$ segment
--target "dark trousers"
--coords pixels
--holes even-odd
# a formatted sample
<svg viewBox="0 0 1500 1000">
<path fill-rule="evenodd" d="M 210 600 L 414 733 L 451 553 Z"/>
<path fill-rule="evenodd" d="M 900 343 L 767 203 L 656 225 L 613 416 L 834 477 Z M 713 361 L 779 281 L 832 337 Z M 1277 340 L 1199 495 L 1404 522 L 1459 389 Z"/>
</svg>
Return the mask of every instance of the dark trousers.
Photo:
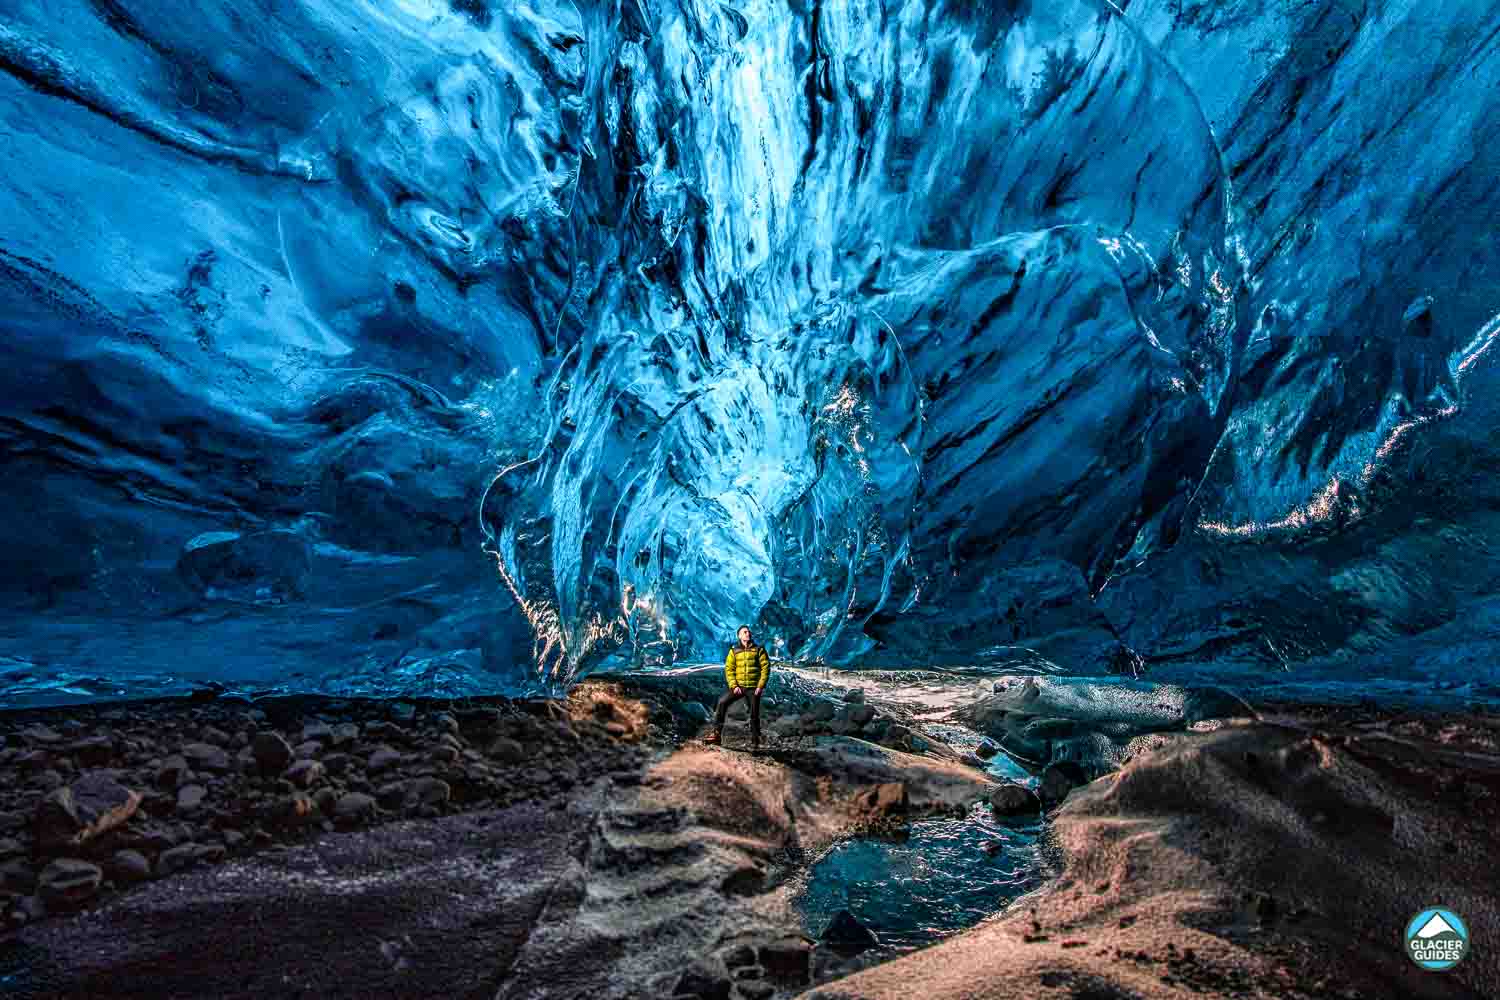
<svg viewBox="0 0 1500 1000">
<path fill-rule="evenodd" d="M 722 731 L 728 710 L 734 702 L 744 697 L 749 700 L 752 742 L 760 743 L 760 710 L 761 694 L 752 688 L 741 688 L 741 694 L 735 694 L 732 690 L 725 693 L 717 704 L 715 719 L 715 731 Z"/>
</svg>

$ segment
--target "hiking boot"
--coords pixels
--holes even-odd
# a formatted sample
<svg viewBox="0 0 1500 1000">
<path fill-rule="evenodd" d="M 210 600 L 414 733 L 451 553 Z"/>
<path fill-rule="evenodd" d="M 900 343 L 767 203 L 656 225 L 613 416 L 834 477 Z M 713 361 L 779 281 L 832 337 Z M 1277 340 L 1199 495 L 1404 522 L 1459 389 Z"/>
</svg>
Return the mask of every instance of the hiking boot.
<svg viewBox="0 0 1500 1000">
<path fill-rule="evenodd" d="M 715 729 L 705 736 L 702 741 L 704 744 L 713 745 L 720 745 L 721 743 L 720 733 Z"/>
</svg>

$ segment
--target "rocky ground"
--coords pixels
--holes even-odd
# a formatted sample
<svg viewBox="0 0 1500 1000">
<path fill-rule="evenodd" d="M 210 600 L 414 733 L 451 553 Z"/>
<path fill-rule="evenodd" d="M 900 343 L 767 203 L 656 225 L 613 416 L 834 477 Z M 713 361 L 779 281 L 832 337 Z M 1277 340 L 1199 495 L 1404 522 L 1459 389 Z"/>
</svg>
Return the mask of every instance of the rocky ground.
<svg viewBox="0 0 1500 1000">
<path fill-rule="evenodd" d="M 0 910 L 8 929 L 0 946 L 0 990 L 24 996 L 267 996 L 736 997 L 766 1000 L 862 966 L 858 946 L 833 952 L 804 935 L 789 902 L 791 878 L 840 836 L 891 834 L 915 816 L 964 810 L 994 784 L 953 749 L 864 703 L 859 691 L 783 687 L 766 698 L 767 749 L 757 756 L 695 743 L 722 679 L 707 674 L 666 683 L 585 682 L 564 701 L 460 703 L 213 699 L 14 712 L 0 715 Z M 741 707 L 725 735 L 732 747 L 748 739 Z"/>
<path fill-rule="evenodd" d="M 1500 824 L 1495 720 L 1296 713 L 1226 722 L 1176 712 L 1174 733 L 1151 732 L 1138 705 L 1120 718 L 1068 716 L 1068 699 L 1036 684 L 998 688 L 956 713 L 995 738 L 973 753 L 948 744 L 920 713 L 861 690 L 782 673 L 766 697 L 767 750 L 751 756 L 741 708 L 720 750 L 696 743 L 723 680 L 710 672 L 582 683 L 564 701 L 439 703 L 209 699 L 0 714 L 0 996 L 657 998 L 912 997 L 1388 996 L 1379 986 L 1398 982 L 1404 996 L 1494 996 L 1496 958 L 1479 949 L 1455 975 L 1418 974 L 1395 945 L 1383 952 L 1386 924 L 1435 901 L 1454 904 L 1476 928 L 1495 926 L 1496 874 L 1483 864 Z M 1051 807 L 1064 876 L 1005 914 L 932 948 L 884 963 L 847 913 L 811 937 L 792 905 L 798 877 L 822 851 L 846 836 L 894 836 L 919 816 L 963 813 L 983 799 L 999 814 L 1031 818 Z M 1028 748 L 1040 780 L 1032 788 L 994 780 L 981 766 L 1004 743 Z M 1076 752 L 1089 741 L 1123 751 L 1124 767 L 1088 783 L 1101 768 Z"/>
</svg>

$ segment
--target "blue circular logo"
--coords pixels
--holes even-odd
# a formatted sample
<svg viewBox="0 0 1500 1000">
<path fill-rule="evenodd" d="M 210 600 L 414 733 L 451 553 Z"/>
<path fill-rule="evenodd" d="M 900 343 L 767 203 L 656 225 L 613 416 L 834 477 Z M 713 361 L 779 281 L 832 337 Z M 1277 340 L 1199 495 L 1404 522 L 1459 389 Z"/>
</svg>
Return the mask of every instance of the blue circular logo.
<svg viewBox="0 0 1500 1000">
<path fill-rule="evenodd" d="M 1441 907 L 1432 907 L 1423 910 L 1411 919 L 1406 927 L 1405 938 L 1407 953 L 1418 966 L 1429 971 L 1444 971 L 1458 964 L 1467 953 L 1469 946 L 1469 931 L 1464 921 L 1452 910 Z"/>
</svg>

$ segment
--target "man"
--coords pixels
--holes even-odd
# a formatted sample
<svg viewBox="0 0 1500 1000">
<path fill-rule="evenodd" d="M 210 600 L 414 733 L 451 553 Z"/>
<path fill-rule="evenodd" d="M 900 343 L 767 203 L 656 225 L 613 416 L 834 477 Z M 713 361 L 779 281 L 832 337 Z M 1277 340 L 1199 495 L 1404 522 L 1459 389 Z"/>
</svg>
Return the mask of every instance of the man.
<svg viewBox="0 0 1500 1000">
<path fill-rule="evenodd" d="M 751 726 L 751 750 L 760 750 L 760 702 L 762 693 L 770 674 L 770 659 L 764 648 L 753 643 L 750 627 L 743 625 L 737 631 L 738 643 L 729 649 L 725 662 L 725 678 L 730 690 L 718 701 L 713 729 L 703 742 L 716 745 L 720 743 L 721 733 L 728 710 L 733 703 L 743 697 L 749 698 Z"/>
</svg>

